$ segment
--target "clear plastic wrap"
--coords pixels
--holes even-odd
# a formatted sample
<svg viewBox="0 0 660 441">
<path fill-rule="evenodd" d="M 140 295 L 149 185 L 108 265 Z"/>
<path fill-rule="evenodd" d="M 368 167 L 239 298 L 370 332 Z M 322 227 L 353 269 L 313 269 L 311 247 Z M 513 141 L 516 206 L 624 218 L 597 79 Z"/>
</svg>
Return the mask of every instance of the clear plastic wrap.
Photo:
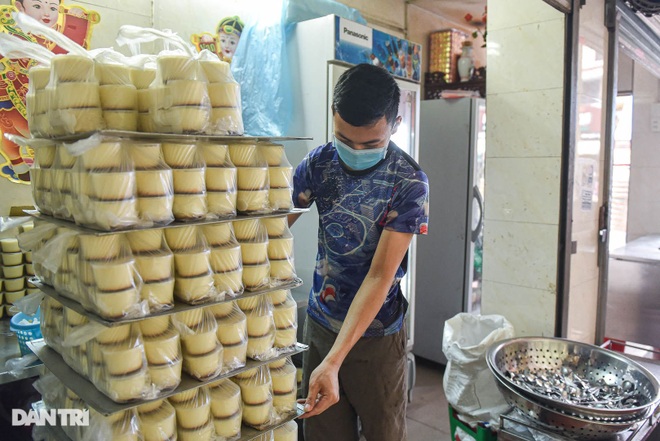
<svg viewBox="0 0 660 441">
<path fill-rule="evenodd" d="M 233 77 L 229 63 L 219 60 L 215 54 L 205 50 L 199 53 L 199 62 L 208 81 L 207 87 L 211 110 L 208 132 L 212 134 L 223 135 L 242 135 L 244 131 L 242 116 L 240 85 Z"/>
<path fill-rule="evenodd" d="M 45 406 L 51 409 L 56 409 L 62 407 L 65 397 L 67 394 L 67 390 L 64 385 L 54 374 L 48 372 L 43 374 L 33 383 L 33 387 L 40 393 Z"/>
<path fill-rule="evenodd" d="M 206 177 L 205 175 L 207 194 L 207 199 L 209 207 L 209 212 L 220 217 L 236 216 L 237 182 L 237 172 L 236 168 L 231 161 L 227 151 L 227 145 L 207 143 L 203 143 L 198 145 L 199 150 L 206 163 Z"/>
<path fill-rule="evenodd" d="M 70 309 L 65 307 L 62 328 L 62 343 L 61 354 L 66 364 L 85 377 L 89 377 L 89 360 L 87 352 L 87 343 L 95 333 L 99 332 L 101 326 L 95 323 L 91 325 L 86 317 Z"/>
<path fill-rule="evenodd" d="M 268 233 L 269 238 L 274 238 L 291 235 L 288 225 L 288 220 L 286 215 L 283 216 L 264 218 L 260 220 L 266 228 Z"/>
<path fill-rule="evenodd" d="M 266 229 L 259 219 L 249 219 L 234 222 L 234 231 L 241 248 L 242 270 L 243 285 L 247 291 L 254 291 L 266 288 L 270 285 L 270 265 L 268 257 L 268 234 Z"/>
<path fill-rule="evenodd" d="M 171 169 L 162 158 L 161 147 L 159 143 L 133 142 L 124 142 L 135 167 L 138 213 L 142 220 L 164 225 L 171 223 L 174 219 L 173 210 L 174 196 L 173 173 Z"/>
<path fill-rule="evenodd" d="M 93 311 L 102 317 L 110 319 L 141 317 L 149 313 L 149 301 L 140 299 L 143 282 L 136 264 L 136 259 L 131 250 L 129 242 L 123 233 L 99 236 L 82 234 L 78 236 L 80 243 L 79 279 L 80 291 L 89 294 L 89 305 Z"/>
<path fill-rule="evenodd" d="M 51 79 L 46 90 L 50 90 L 49 121 L 52 131 L 51 135 L 63 135 L 88 132 L 105 128 L 101 106 L 99 84 L 95 76 L 94 61 L 88 54 L 65 54 L 55 56 L 51 62 Z"/>
<path fill-rule="evenodd" d="M 282 235 L 275 237 L 269 237 L 268 242 L 268 256 L 270 263 L 270 276 L 274 283 L 290 281 L 295 279 L 296 277 L 293 253 L 294 239 L 287 227 Z"/>
<path fill-rule="evenodd" d="M 243 367 L 246 363 L 248 343 L 247 322 L 246 316 L 234 301 L 220 307 L 220 305 L 210 308 L 215 317 L 217 324 L 217 337 L 223 348 L 223 365 L 225 371 L 230 371 Z"/>
<path fill-rule="evenodd" d="M 29 112 L 32 132 L 36 136 L 50 136 L 84 132 L 102 128 L 102 122 L 98 86 L 94 77 L 94 68 L 91 56 L 87 51 L 59 32 L 44 25 L 26 14 L 15 13 L 13 17 L 17 25 L 25 32 L 40 35 L 64 49 L 69 54 L 53 56 L 43 49 L 37 50 L 38 45 L 22 41 L 19 48 L 19 52 L 30 52 L 19 58 L 32 58 L 52 65 L 49 80 L 45 85 L 45 74 L 34 74 L 33 78 L 38 79 L 34 97 L 30 96 L 27 101 L 34 106 L 35 112 Z M 19 53 L 3 47 L 3 54 L 11 53 L 18 58 Z M 3 46 L 12 43 L 14 39 L 3 39 Z"/>
<path fill-rule="evenodd" d="M 298 425 L 295 420 L 291 420 L 273 430 L 273 441 L 298 441 Z"/>
<path fill-rule="evenodd" d="M 257 213 L 266 212 L 270 210 L 268 199 L 269 178 L 268 173 L 268 164 L 261 154 L 259 149 L 256 144 L 238 143 L 228 145 L 230 158 L 232 162 L 237 168 L 237 199 L 236 206 L 238 212 L 248 212 Z"/>
<path fill-rule="evenodd" d="M 83 436 L 79 441 L 112 440 L 125 440 L 136 441 L 141 440 L 141 431 L 140 422 L 137 409 L 134 408 L 118 412 L 105 416 L 89 408 L 90 416 L 90 423 L 88 427 L 83 427 Z"/>
<path fill-rule="evenodd" d="M 277 421 L 277 415 L 274 410 L 273 405 L 273 393 L 272 382 L 268 366 L 262 366 L 245 372 L 239 377 L 231 377 L 238 384 L 241 390 L 241 395 L 243 403 L 243 423 L 256 429 L 261 430 Z"/>
<path fill-rule="evenodd" d="M 65 253 L 62 257 L 54 279 L 54 288 L 62 295 L 72 299 L 84 306 L 89 308 L 89 298 L 86 291 L 80 290 L 79 271 L 79 239 L 78 234 L 70 236 L 67 241 L 63 243 Z"/>
<path fill-rule="evenodd" d="M 62 354 L 62 337 L 63 319 L 64 315 L 63 310 L 63 305 L 50 297 L 45 297 L 41 309 L 41 317 L 40 319 L 42 335 L 46 344 L 57 352 Z"/>
<path fill-rule="evenodd" d="M 275 337 L 274 346 L 277 348 L 291 348 L 296 345 L 298 324 L 297 323 L 298 307 L 290 292 L 287 292 L 287 296 L 285 301 L 273 306 L 273 315 L 275 326 Z M 273 296 L 269 296 L 271 303 Z"/>
<path fill-rule="evenodd" d="M 271 430 L 266 432 L 259 435 L 251 440 L 252 441 L 273 441 L 274 439 L 274 432 L 275 431 Z"/>
<path fill-rule="evenodd" d="M 220 438 L 220 441 L 230 440 L 241 436 L 242 408 L 241 391 L 239 386 L 235 383 L 228 379 L 223 379 L 208 385 L 211 398 L 211 413 L 213 420 L 216 436 Z"/>
<path fill-rule="evenodd" d="M 271 209 L 288 211 L 294 208 L 292 199 L 293 177 L 293 169 L 286 156 L 283 145 L 271 143 L 259 143 L 258 147 L 262 156 L 268 164 L 269 184 L 269 202 Z"/>
<path fill-rule="evenodd" d="M 212 312 L 205 308 L 201 308 L 178 313 L 173 317 L 173 322 L 180 335 L 184 360 L 183 367 L 185 371 L 195 378 L 202 380 L 215 377 L 222 372 L 223 364 L 223 348 L 217 337 L 217 324 Z"/>
<path fill-rule="evenodd" d="M 202 230 L 211 247 L 210 261 L 213 272 L 214 283 L 217 291 L 226 295 L 236 296 L 243 292 L 241 248 L 233 233 L 233 227 L 231 222 L 226 222 L 217 224 L 203 226 Z"/>
<path fill-rule="evenodd" d="M 296 412 L 297 384 L 296 378 L 297 370 L 291 359 L 287 357 L 285 362 L 282 366 L 274 368 L 269 366 L 273 389 L 273 405 L 276 412 L 282 419 Z"/>
<path fill-rule="evenodd" d="M 184 220 L 204 218 L 208 212 L 208 206 L 206 198 L 205 164 L 202 156 L 198 154 L 196 144 L 170 143 L 162 143 L 161 148 L 165 163 L 171 168 L 174 195 L 173 206 L 174 218 Z"/>
<path fill-rule="evenodd" d="M 136 231 L 125 233 L 135 260 L 137 270 L 142 282 L 140 295 L 141 299 L 148 302 L 150 312 L 155 312 L 170 309 L 174 306 L 174 256 L 167 245 L 162 229 Z"/>
<path fill-rule="evenodd" d="M 102 392 L 114 401 L 119 402 L 124 402 L 147 397 L 153 389 L 150 380 L 143 338 L 138 327 L 134 325 L 126 325 L 128 328 L 118 327 L 121 329 L 107 328 L 87 343 L 87 357 L 90 363 L 90 378 L 93 384 Z"/>
<path fill-rule="evenodd" d="M 143 336 L 148 339 L 149 338 L 160 336 L 166 333 L 172 327 L 171 320 L 171 315 L 162 315 L 158 316 L 144 319 L 139 321 L 138 325 Z"/>
<path fill-rule="evenodd" d="M 32 230 L 19 235 L 19 241 L 21 241 L 21 246 L 33 251 L 33 268 L 36 275 L 45 283 L 54 287 L 56 275 L 60 269 L 63 258 L 65 258 L 68 247 L 72 237 L 76 234 L 73 230 L 69 230 L 65 228 L 58 228 L 47 225 L 40 225 Z"/>
<path fill-rule="evenodd" d="M 142 405 L 137 407 L 141 431 L 144 441 L 159 441 L 176 439 L 176 413 L 174 408 L 169 401 L 163 399 Z"/>
<path fill-rule="evenodd" d="M 51 102 L 49 95 L 52 92 L 46 88 L 50 79 L 50 62 L 48 65 L 34 66 L 28 71 L 29 87 L 26 97 L 26 117 L 31 135 L 35 137 L 40 136 L 48 136 L 49 127 L 48 126 L 48 108 Z M 47 167 L 48 161 L 43 164 Z M 1 53 L 5 54 L 4 49 Z"/>
<path fill-rule="evenodd" d="M 128 60 L 121 54 L 110 49 L 103 49 L 95 55 L 95 70 L 99 83 L 100 104 L 102 109 L 106 129 L 136 131 L 138 126 L 138 114 L 137 89 L 131 80 L 131 70 L 128 64 Z"/>
<path fill-rule="evenodd" d="M 269 297 L 264 295 L 248 298 L 241 304 L 248 308 L 243 310 L 246 316 L 248 337 L 247 357 L 257 360 L 267 360 L 277 355 L 277 351 L 274 347 L 275 335 L 275 325 L 273 315 L 273 307 Z"/>
<path fill-rule="evenodd" d="M 175 297 L 184 302 L 194 304 L 223 299 L 225 295 L 215 289 L 210 261 L 210 249 L 202 232 L 197 226 L 185 226 L 181 227 L 165 229 L 165 235 L 169 247 L 173 250 L 175 267 L 175 282 L 174 293 Z"/>
<path fill-rule="evenodd" d="M 207 387 L 201 387 L 196 389 L 177 394 L 170 397 L 169 400 L 175 410 L 177 423 L 178 439 L 193 439 L 206 440 L 212 438 L 204 436 L 205 433 L 213 434 L 213 424 L 211 420 L 211 397 Z M 197 434 L 198 438 L 192 436 Z"/>
<path fill-rule="evenodd" d="M 81 159 L 72 173 L 72 186 L 74 198 L 74 218 L 78 224 L 91 226 L 108 231 L 137 225 L 140 221 L 137 208 L 137 193 L 136 174 L 132 159 L 119 142 L 108 142 L 99 138 L 95 144 L 86 140 L 65 146 L 73 155 L 80 155 Z"/>
<path fill-rule="evenodd" d="M 179 333 L 171 323 L 170 316 L 159 316 L 139 322 L 139 326 L 143 336 L 146 358 L 151 381 L 156 395 L 161 391 L 171 390 L 179 385 L 181 380 L 182 364 L 182 353 Z"/>
<path fill-rule="evenodd" d="M 157 72 L 156 79 L 150 88 L 160 91 L 155 97 L 154 102 L 155 106 L 150 109 L 154 116 L 156 131 L 166 133 L 203 133 L 208 129 L 211 112 L 210 100 L 208 95 L 207 82 L 198 60 L 185 53 L 176 52 L 172 53 L 162 52 L 157 56 Z"/>
</svg>

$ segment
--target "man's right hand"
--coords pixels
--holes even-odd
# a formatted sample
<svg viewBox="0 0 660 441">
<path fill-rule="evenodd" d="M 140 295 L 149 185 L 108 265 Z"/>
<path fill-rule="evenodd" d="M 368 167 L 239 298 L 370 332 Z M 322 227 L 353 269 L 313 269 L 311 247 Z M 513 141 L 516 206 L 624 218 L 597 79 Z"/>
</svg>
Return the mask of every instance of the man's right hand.
<svg viewBox="0 0 660 441">
<path fill-rule="evenodd" d="M 339 366 L 336 367 L 325 360 L 312 372 L 309 383 L 309 392 L 307 398 L 299 401 L 304 404 L 304 413 L 299 418 L 308 418 L 320 414 L 339 401 L 339 389 L 338 374 Z"/>
</svg>

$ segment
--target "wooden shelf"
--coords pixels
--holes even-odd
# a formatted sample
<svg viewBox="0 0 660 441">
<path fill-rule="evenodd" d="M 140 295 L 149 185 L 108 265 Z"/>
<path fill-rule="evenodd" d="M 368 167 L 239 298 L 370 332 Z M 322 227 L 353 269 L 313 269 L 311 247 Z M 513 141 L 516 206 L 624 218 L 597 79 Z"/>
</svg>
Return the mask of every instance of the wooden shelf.
<svg viewBox="0 0 660 441">
<path fill-rule="evenodd" d="M 424 84 L 425 100 L 437 99 L 441 99 L 441 92 L 444 90 L 471 90 L 478 91 L 482 98 L 486 97 L 486 79 L 475 79 L 465 82 L 456 82 L 448 83 L 442 82 L 428 81 Z"/>
</svg>

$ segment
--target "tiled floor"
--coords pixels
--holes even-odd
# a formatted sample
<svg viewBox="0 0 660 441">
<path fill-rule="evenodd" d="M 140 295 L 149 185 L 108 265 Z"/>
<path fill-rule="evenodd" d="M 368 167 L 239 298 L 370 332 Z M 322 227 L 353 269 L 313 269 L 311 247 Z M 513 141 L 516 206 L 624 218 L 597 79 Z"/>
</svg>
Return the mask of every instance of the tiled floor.
<svg viewBox="0 0 660 441">
<path fill-rule="evenodd" d="M 446 441 L 450 439 L 450 431 L 448 413 L 448 406 L 442 385 L 442 378 L 444 371 L 444 366 L 422 359 L 416 358 L 416 380 L 412 396 L 412 402 L 408 404 L 407 418 L 408 436 L 408 441 Z"/>
</svg>

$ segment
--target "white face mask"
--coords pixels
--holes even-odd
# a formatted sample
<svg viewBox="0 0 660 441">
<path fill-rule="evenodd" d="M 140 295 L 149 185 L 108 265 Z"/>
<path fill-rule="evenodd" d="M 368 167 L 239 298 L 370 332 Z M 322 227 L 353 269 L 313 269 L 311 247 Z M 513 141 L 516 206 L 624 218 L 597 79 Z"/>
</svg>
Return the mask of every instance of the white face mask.
<svg viewBox="0 0 660 441">
<path fill-rule="evenodd" d="M 387 146 L 371 149 L 357 150 L 350 147 L 341 141 L 334 137 L 333 143 L 342 161 L 352 170 L 365 170 L 375 165 L 385 157 L 387 150 Z"/>
</svg>

